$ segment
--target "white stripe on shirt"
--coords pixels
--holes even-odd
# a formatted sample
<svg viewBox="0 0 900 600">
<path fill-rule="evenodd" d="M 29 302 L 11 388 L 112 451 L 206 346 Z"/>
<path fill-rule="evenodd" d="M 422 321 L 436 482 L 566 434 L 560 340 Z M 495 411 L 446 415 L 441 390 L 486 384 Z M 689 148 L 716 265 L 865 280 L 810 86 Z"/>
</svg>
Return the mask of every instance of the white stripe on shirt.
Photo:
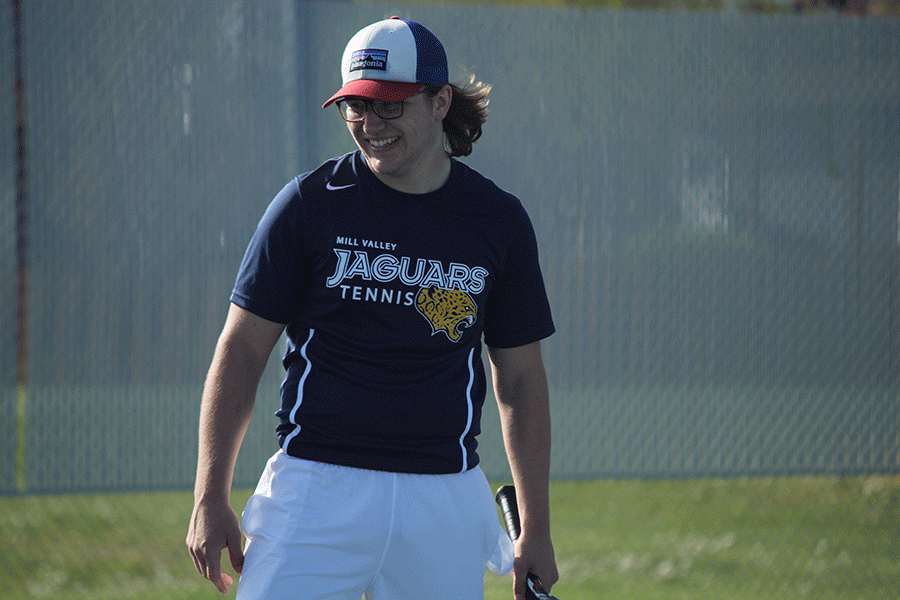
<svg viewBox="0 0 900 600">
<path fill-rule="evenodd" d="M 471 348 L 468 360 L 469 380 L 466 391 L 467 410 L 468 412 L 466 426 L 460 437 L 460 445 L 462 452 L 462 467 L 461 472 L 465 472 L 467 468 L 467 451 L 465 445 L 465 439 L 471 428 L 473 416 L 473 405 L 471 393 L 475 377 L 475 371 L 473 366 L 474 348 Z"/>
<path fill-rule="evenodd" d="M 290 442 L 299 432 L 301 427 L 296 420 L 296 414 L 303 400 L 303 394 L 305 381 L 311 370 L 311 363 L 307 355 L 307 348 L 314 335 L 315 330 L 311 329 L 307 340 L 300 349 L 300 353 L 306 364 L 305 370 L 298 383 L 297 398 L 295 404 L 290 413 L 288 421 L 295 425 L 294 429 L 285 439 L 283 446 L 283 450 L 287 452 Z"/>
</svg>

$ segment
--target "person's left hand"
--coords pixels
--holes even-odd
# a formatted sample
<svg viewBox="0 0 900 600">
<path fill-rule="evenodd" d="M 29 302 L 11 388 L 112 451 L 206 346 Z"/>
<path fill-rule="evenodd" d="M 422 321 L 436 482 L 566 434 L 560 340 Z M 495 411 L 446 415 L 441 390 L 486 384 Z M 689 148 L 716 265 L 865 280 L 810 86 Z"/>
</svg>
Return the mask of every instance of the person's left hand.
<svg viewBox="0 0 900 600">
<path fill-rule="evenodd" d="M 548 536 L 533 536 L 524 531 L 516 541 L 516 553 L 513 571 L 513 583 L 515 600 L 524 600 L 525 596 L 527 574 L 531 572 L 538 576 L 548 593 L 559 578 L 552 541 Z"/>
</svg>

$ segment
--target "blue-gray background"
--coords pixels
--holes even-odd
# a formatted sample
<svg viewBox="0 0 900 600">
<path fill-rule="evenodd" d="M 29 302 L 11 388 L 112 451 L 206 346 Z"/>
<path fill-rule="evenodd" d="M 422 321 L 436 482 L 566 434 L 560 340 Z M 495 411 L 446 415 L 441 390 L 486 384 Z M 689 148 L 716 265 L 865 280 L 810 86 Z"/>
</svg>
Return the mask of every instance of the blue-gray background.
<svg viewBox="0 0 900 600">
<path fill-rule="evenodd" d="M 338 62 L 346 40 L 363 25 L 394 14 L 421 21 L 445 43 L 454 79 L 472 74 L 494 85 L 489 122 L 468 163 L 520 197 L 534 219 L 558 333 L 543 344 L 554 402 L 554 478 L 898 472 L 900 462 L 900 20 L 439 4 L 267 1 L 43 1 L 23 2 L 27 172 L 27 381 L 17 382 L 16 124 L 11 3 L 0 6 L 0 233 L 0 493 L 189 487 L 193 482 L 200 392 L 244 247 L 267 203 L 290 177 L 354 146 L 336 112 L 319 107 L 339 84 Z M 236 485 L 252 485 L 275 446 L 274 417 L 281 374 L 276 355 L 267 372 L 236 473 Z M 489 477 L 508 474 L 490 398 L 480 450 Z"/>
</svg>

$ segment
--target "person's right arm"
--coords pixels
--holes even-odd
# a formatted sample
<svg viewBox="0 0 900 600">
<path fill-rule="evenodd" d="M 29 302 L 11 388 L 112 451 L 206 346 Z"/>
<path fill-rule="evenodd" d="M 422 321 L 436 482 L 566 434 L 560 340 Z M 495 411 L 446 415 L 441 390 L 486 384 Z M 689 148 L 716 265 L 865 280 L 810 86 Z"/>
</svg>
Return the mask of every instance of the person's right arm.
<svg viewBox="0 0 900 600">
<path fill-rule="evenodd" d="M 230 505 L 230 491 L 236 458 L 251 416 L 258 384 L 267 364 L 269 356 L 282 331 L 284 326 L 264 319 L 232 303 L 205 382 L 200 412 L 199 451 L 194 497 L 195 502 L 186 542 L 199 572 L 225 594 L 234 580 L 220 569 L 221 553 L 227 547 L 235 572 L 240 573 L 243 562 L 242 537 L 236 514 Z"/>
</svg>

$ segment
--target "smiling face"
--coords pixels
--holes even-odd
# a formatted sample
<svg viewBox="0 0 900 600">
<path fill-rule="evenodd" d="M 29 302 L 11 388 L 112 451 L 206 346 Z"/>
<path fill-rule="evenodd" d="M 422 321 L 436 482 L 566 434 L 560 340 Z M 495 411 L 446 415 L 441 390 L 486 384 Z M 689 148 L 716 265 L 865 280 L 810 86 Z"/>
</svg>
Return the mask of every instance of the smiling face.
<svg viewBox="0 0 900 600">
<path fill-rule="evenodd" d="M 362 122 L 347 122 L 349 130 L 372 172 L 389 187 L 408 193 L 424 193 L 436 190 L 446 181 L 450 171 L 450 160 L 444 146 L 443 120 L 449 108 L 452 95 L 451 86 L 444 86 L 436 96 L 430 96 L 426 93 L 417 94 L 404 101 L 403 114 L 396 119 L 381 119 L 370 108 Z"/>
</svg>

